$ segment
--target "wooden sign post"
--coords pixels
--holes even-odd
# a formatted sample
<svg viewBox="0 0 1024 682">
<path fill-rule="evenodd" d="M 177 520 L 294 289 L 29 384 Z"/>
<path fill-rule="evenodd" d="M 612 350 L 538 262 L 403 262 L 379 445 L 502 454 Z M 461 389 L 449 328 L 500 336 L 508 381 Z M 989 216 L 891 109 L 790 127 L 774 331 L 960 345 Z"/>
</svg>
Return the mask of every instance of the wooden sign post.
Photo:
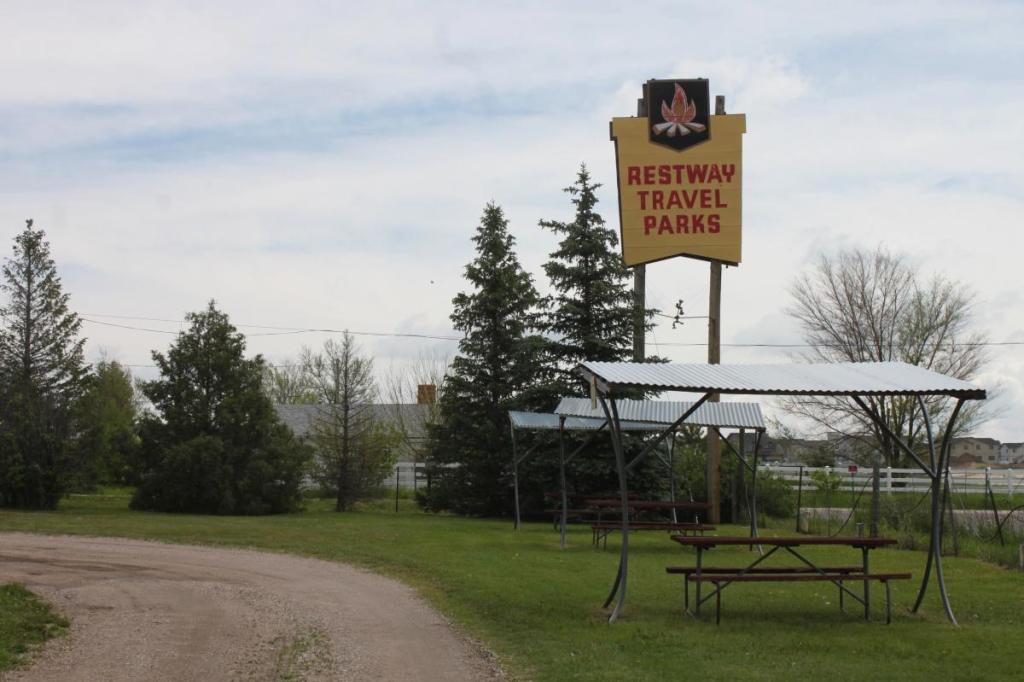
<svg viewBox="0 0 1024 682">
<path fill-rule="evenodd" d="M 716 97 L 714 116 L 710 111 L 708 82 L 703 79 L 686 80 L 649 80 L 644 86 L 644 98 L 640 100 L 636 117 L 614 118 L 611 123 L 611 138 L 615 142 L 621 242 L 625 264 L 634 269 L 634 302 L 636 306 L 633 352 L 635 362 L 645 361 L 645 264 L 682 255 L 710 262 L 708 363 L 720 363 L 721 297 L 722 265 L 738 265 L 741 259 L 742 211 L 742 139 L 745 132 L 745 115 L 726 115 L 724 97 Z M 711 506 L 709 522 L 721 522 L 720 468 L 720 444 L 715 432 L 707 433 L 706 497 Z"/>
<path fill-rule="evenodd" d="M 717 433 L 708 428 L 706 448 L 706 476 L 707 500 L 710 505 L 708 521 L 712 524 L 719 524 L 721 520 L 721 446 Z M 719 261 L 712 260 L 710 265 L 708 332 L 708 364 L 720 364 L 721 359 L 720 336 L 721 305 L 722 265 Z M 715 115 L 725 115 L 725 96 L 716 96 Z M 718 402 L 720 396 L 716 393 L 709 396 L 709 402 Z"/>
</svg>

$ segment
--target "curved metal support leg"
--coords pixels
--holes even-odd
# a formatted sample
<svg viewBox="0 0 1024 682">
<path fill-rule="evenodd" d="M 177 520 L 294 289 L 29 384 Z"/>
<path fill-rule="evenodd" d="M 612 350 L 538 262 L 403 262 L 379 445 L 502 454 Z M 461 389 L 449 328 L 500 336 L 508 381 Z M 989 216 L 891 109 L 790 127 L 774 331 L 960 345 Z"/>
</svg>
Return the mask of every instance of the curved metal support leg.
<svg viewBox="0 0 1024 682">
<path fill-rule="evenodd" d="M 930 536 L 929 543 L 929 549 L 924 572 L 916 601 L 911 611 L 916 613 L 919 609 L 921 605 L 928 586 L 934 553 L 932 545 L 934 538 Z"/>
<path fill-rule="evenodd" d="M 951 623 L 956 626 L 958 622 L 953 612 L 946 587 L 942 565 L 942 535 L 944 524 L 944 510 L 941 503 L 938 508 L 938 528 L 936 534 L 937 539 L 936 543 L 935 564 L 936 576 L 942 602 L 947 616 Z M 941 488 L 943 472 L 948 466 L 949 448 L 943 447 L 939 457 L 938 484 Z"/>
<path fill-rule="evenodd" d="M 612 433 L 612 443 L 618 471 L 622 512 L 621 546 L 619 568 L 615 583 L 606 605 L 610 604 L 612 599 L 617 595 L 618 599 L 608 619 L 609 623 L 615 622 L 621 613 L 625 602 L 627 590 L 628 561 L 629 518 L 627 475 L 625 459 L 622 446 L 617 409 L 614 400 L 606 400 L 604 396 L 600 396 L 600 400 Z"/>
<path fill-rule="evenodd" d="M 618 567 L 616 577 L 610 592 L 603 604 L 601 608 L 607 608 L 613 601 L 618 591 L 621 582 L 622 574 L 622 567 L 621 556 L 620 558 L 620 563 Z"/>
<path fill-rule="evenodd" d="M 941 563 L 941 537 L 943 524 L 941 503 L 942 493 L 942 477 L 948 466 L 951 438 L 956 419 L 963 405 L 963 399 L 959 399 L 952 412 L 944 436 L 942 446 L 937 459 L 935 469 L 931 472 L 932 484 L 931 528 L 928 559 L 917 598 L 911 611 L 917 612 L 922 604 L 929 580 L 932 564 L 935 565 L 936 577 L 942 602 L 948 618 L 954 625 L 958 625 L 950 604 Z M 918 401 L 924 416 L 930 453 L 934 459 L 934 440 L 930 421 L 923 401 Z"/>
</svg>

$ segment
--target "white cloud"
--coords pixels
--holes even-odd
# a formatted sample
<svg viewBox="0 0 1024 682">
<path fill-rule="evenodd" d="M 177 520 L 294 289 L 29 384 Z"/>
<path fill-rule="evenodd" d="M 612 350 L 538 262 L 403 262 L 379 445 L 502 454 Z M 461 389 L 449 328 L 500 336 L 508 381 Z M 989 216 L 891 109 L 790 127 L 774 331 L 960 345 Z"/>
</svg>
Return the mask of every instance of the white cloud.
<svg viewBox="0 0 1024 682">
<path fill-rule="evenodd" d="M 1024 208 L 1019 149 L 1024 146 L 1023 95 L 1014 83 L 1024 62 L 1018 35 L 1022 10 L 1006 4 L 939 4 L 924 14 L 916 3 L 893 2 L 868 13 L 857 5 L 656 3 L 639 10 L 619 3 L 409 4 L 96 3 L 78 10 L 32 3 L 4 5 L 0 22 L 0 223 L 12 235 L 30 215 L 47 230 L 76 308 L 84 312 L 179 318 L 214 296 L 238 323 L 449 333 L 450 304 L 472 252 L 470 237 L 486 200 L 505 207 L 524 263 L 545 289 L 541 265 L 555 241 L 536 221 L 570 216 L 565 188 L 583 160 L 603 185 L 601 208 L 610 225 L 617 224 L 609 117 L 633 114 L 642 82 L 651 77 L 706 76 L 732 112 L 746 112 L 744 264 L 725 271 L 723 337 L 726 342 L 793 341 L 797 332 L 783 314 L 787 283 L 821 249 L 882 243 L 973 287 L 978 293 L 978 320 L 994 339 L 1023 338 L 1015 246 Z M 691 315 L 706 313 L 707 266 L 680 259 L 649 267 L 649 300 L 667 310 L 681 297 Z M 1024 441 L 1024 352 L 1002 346 L 982 380 L 1004 380 L 1006 414 L 986 428 L 997 437 Z M 165 347 L 170 337 L 89 325 L 91 353 L 103 346 L 132 363 L 148 364 L 148 349 Z M 706 340 L 702 320 L 673 331 L 667 323 L 655 331 L 660 353 L 686 362 L 704 359 L 704 347 L 666 345 Z M 324 336 L 253 336 L 250 348 L 280 359 Z M 382 357 L 411 357 L 432 343 L 367 337 L 364 346 Z M 725 347 L 725 361 L 783 361 L 784 350 Z M 176 324 L 126 322 L 175 330 Z"/>
</svg>

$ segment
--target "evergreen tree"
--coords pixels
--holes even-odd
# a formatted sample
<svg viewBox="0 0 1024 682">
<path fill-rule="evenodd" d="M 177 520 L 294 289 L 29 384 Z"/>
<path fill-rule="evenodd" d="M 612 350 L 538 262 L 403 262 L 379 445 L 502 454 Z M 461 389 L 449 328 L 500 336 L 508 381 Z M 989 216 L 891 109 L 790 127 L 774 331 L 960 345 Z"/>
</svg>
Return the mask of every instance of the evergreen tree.
<svg viewBox="0 0 1024 682">
<path fill-rule="evenodd" d="M 575 213 L 570 222 L 542 220 L 540 226 L 550 230 L 562 239 L 544 267 L 554 293 L 548 298 L 542 327 L 548 334 L 557 365 L 555 388 L 560 396 L 588 396 L 590 388 L 575 370 L 582 361 L 628 361 L 633 359 L 633 339 L 636 315 L 630 272 L 619 254 L 617 232 L 607 226 L 597 210 L 599 184 L 593 183 L 585 164 L 581 164 L 574 184 L 564 190 L 570 197 Z M 577 494 L 596 494 L 617 489 L 618 479 L 606 442 L 595 442 L 577 457 L 568 473 L 569 487 Z M 651 455 L 631 472 L 631 490 L 655 497 L 663 487 L 668 475 Z M 623 444 L 631 451 L 640 447 L 639 438 L 628 436 Z M 646 328 L 650 329 L 654 309 L 645 313 Z M 523 507 L 536 509 L 536 502 L 527 499 Z"/>
<path fill-rule="evenodd" d="M 43 231 L 33 229 L 33 221 L 28 219 L 26 229 L 14 238 L 13 256 L 5 260 L 0 288 L 8 298 L 0 311 L 3 319 L 0 343 L 0 505 L 28 508 L 55 508 L 67 485 L 69 474 L 74 467 L 71 444 L 74 405 L 81 392 L 86 372 L 82 351 L 84 340 L 78 338 L 81 322 L 76 314 L 69 309 L 69 295 L 64 292 Z"/>
<path fill-rule="evenodd" d="M 433 477 L 430 493 L 424 500 L 426 507 L 480 515 L 507 514 L 511 506 L 509 493 L 511 448 L 508 410 L 535 407 L 551 398 L 540 392 L 545 343 L 535 332 L 535 312 L 540 300 L 529 274 L 522 269 L 514 251 L 514 240 L 500 206 L 487 204 L 474 239 L 478 255 L 466 267 L 465 275 L 473 290 L 454 297 L 452 319 L 455 328 L 464 334 L 457 357 L 453 360 L 439 399 L 440 423 L 431 426 L 426 458 Z"/>
<path fill-rule="evenodd" d="M 154 351 L 152 355 L 162 378 L 142 384 L 142 390 L 163 419 L 152 417 L 143 420 L 140 429 L 140 484 L 132 503 L 133 508 L 163 511 L 229 514 L 257 514 L 287 512 L 300 506 L 300 484 L 309 452 L 278 419 L 274 407 L 262 389 L 263 357 L 244 358 L 245 340 L 211 301 L 205 311 L 186 315 L 191 327 L 179 336 L 166 355 Z"/>
<path fill-rule="evenodd" d="M 566 190 L 576 211 L 572 222 L 545 220 L 539 224 L 562 238 L 544 268 L 554 292 L 544 319 L 544 329 L 550 334 L 560 369 L 559 388 L 562 395 L 586 395 L 587 386 L 574 370 L 581 361 L 624 361 L 632 359 L 633 334 L 636 315 L 629 271 L 618 252 L 618 238 L 614 229 L 608 227 L 596 209 L 598 184 L 592 182 L 586 166 L 581 164 L 575 183 Z M 646 312 L 648 323 L 654 311 Z"/>
</svg>

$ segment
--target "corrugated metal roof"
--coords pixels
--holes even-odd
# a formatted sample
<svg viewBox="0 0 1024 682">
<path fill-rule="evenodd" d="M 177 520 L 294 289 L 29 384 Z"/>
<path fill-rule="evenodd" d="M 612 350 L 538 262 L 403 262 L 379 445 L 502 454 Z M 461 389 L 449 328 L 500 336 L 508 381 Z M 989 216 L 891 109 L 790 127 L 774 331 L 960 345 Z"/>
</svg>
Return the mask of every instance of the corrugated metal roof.
<svg viewBox="0 0 1024 682">
<path fill-rule="evenodd" d="M 686 419 L 685 424 L 726 428 L 737 428 L 763 430 L 765 426 L 759 405 L 755 403 L 704 403 Z M 616 400 L 616 406 L 620 419 L 654 423 L 664 426 L 675 422 L 692 407 L 693 402 L 671 401 L 635 400 Z M 603 416 L 602 407 L 593 408 L 590 399 L 572 398 L 563 398 L 555 410 L 557 414 L 585 417 Z"/>
<path fill-rule="evenodd" d="M 861 396 L 868 395 L 947 395 L 971 399 L 985 399 L 986 391 L 971 384 L 919 367 L 900 362 L 752 365 L 673 364 L 610 362 L 585 362 L 577 368 L 587 378 L 594 377 L 601 386 L 611 391 L 631 388 L 736 394 Z"/>
<path fill-rule="evenodd" d="M 525 430 L 559 430 L 560 417 L 558 414 L 509 411 L 510 420 L 514 428 Z M 604 425 L 605 419 L 602 414 L 599 418 L 579 417 L 568 416 L 565 420 L 565 429 L 569 431 L 579 431 L 598 430 Z M 625 421 L 620 425 L 623 430 L 644 431 L 660 431 L 663 427 L 657 424 Z"/>
</svg>

